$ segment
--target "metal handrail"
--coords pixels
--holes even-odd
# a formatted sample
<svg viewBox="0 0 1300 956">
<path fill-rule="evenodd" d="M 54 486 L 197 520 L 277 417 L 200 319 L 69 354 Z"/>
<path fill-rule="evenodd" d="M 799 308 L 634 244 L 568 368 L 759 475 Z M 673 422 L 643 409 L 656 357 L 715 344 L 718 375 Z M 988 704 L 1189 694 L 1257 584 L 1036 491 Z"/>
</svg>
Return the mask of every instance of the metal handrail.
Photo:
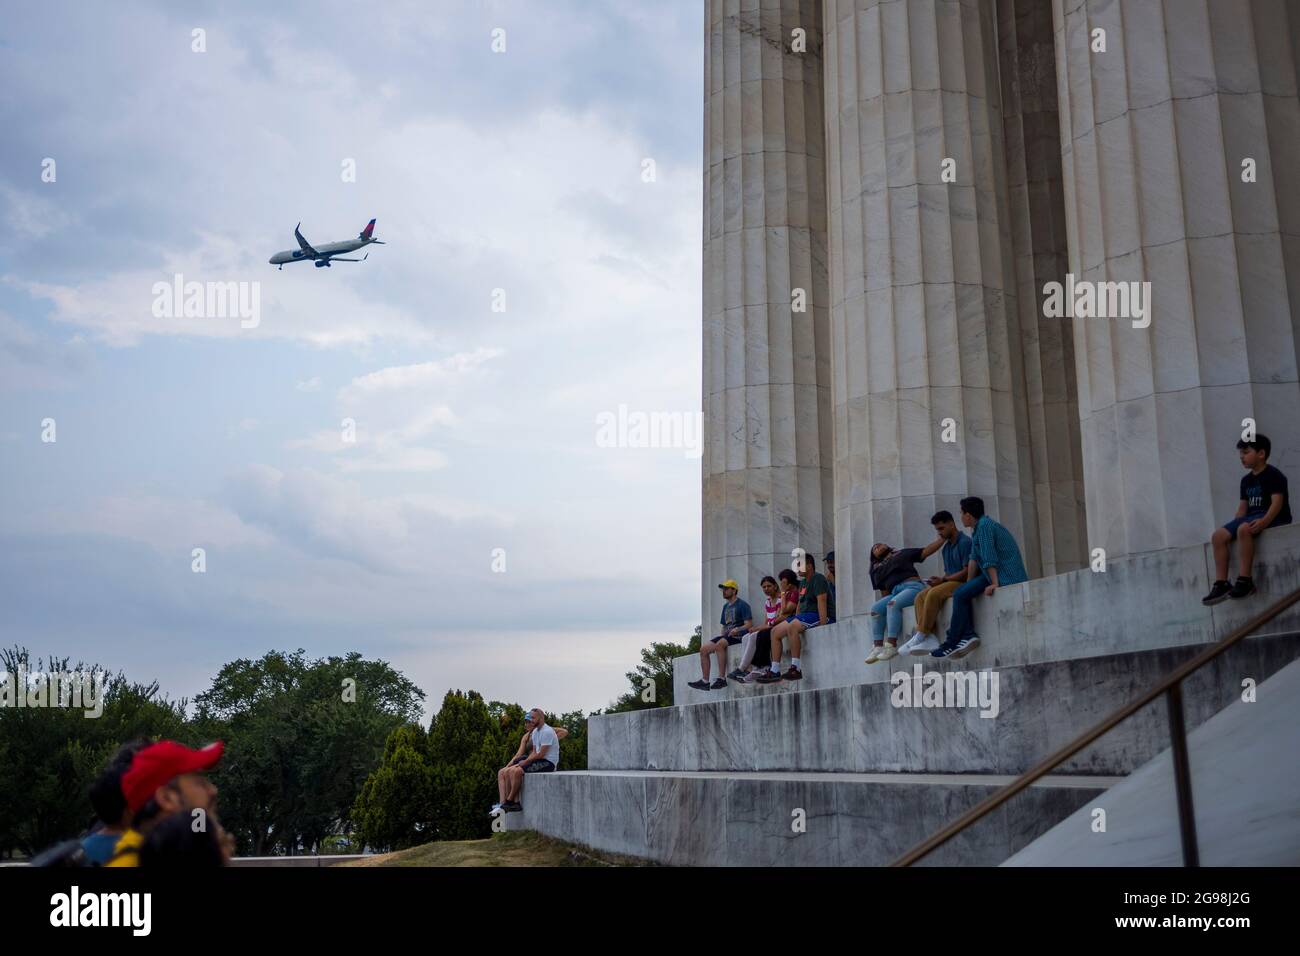
<svg viewBox="0 0 1300 956">
<path fill-rule="evenodd" d="M 982 818 L 1163 694 L 1167 697 L 1184 866 L 1199 866 L 1181 689 L 1181 681 L 1266 624 L 1300 600 L 1299 588 L 1250 621 L 1174 670 L 1170 675 L 1133 701 L 1115 711 L 1092 728 L 1061 748 L 1012 782 L 985 799 L 929 838 L 890 864 L 896 867 L 910 866 Z"/>
</svg>

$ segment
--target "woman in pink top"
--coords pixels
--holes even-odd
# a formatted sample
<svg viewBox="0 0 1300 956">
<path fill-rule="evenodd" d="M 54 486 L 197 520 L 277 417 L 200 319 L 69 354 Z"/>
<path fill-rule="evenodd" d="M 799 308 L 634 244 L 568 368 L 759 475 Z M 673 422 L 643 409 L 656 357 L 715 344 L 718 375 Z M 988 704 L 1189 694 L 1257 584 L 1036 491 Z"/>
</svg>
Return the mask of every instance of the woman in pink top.
<svg viewBox="0 0 1300 956">
<path fill-rule="evenodd" d="M 797 580 L 793 571 L 782 571 L 780 586 L 772 576 L 765 576 L 760 583 L 765 597 L 765 620 L 763 626 L 753 625 L 742 641 L 742 658 L 738 667 L 729 674 L 729 678 L 738 682 L 753 683 L 746 680 L 747 676 L 755 667 L 766 668 L 770 661 L 770 629 L 789 615 L 783 613 L 788 607 L 788 613 L 793 614 L 797 604 L 798 595 Z"/>
</svg>

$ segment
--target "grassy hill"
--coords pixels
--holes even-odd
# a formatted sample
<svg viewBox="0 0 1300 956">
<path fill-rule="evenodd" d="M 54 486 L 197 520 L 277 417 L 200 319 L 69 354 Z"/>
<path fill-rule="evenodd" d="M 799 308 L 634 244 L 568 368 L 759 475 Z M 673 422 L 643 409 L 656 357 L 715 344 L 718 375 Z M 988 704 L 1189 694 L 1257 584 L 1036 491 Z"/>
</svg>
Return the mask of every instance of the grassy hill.
<svg viewBox="0 0 1300 956">
<path fill-rule="evenodd" d="M 397 852 L 377 855 L 335 865 L 344 866 L 459 867 L 546 867 L 647 865 L 644 861 L 607 854 L 602 854 L 549 838 L 531 831 L 501 833 L 484 840 L 435 842 Z"/>
</svg>

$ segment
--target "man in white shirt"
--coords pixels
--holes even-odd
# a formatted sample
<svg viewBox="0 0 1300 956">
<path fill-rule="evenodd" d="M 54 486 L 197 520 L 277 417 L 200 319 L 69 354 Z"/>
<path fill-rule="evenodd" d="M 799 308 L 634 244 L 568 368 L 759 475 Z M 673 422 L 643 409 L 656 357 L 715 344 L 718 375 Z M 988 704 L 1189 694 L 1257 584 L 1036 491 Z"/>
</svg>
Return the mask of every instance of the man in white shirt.
<svg viewBox="0 0 1300 956">
<path fill-rule="evenodd" d="M 517 757 L 506 767 L 499 771 L 498 778 L 500 802 L 490 810 L 490 815 L 494 816 L 501 812 L 522 811 L 522 806 L 518 799 L 521 793 L 525 773 L 552 772 L 558 768 L 560 753 L 559 737 L 554 729 L 545 723 L 544 712 L 539 708 L 533 708 L 526 716 L 526 723 L 533 751 L 521 759 Z"/>
</svg>

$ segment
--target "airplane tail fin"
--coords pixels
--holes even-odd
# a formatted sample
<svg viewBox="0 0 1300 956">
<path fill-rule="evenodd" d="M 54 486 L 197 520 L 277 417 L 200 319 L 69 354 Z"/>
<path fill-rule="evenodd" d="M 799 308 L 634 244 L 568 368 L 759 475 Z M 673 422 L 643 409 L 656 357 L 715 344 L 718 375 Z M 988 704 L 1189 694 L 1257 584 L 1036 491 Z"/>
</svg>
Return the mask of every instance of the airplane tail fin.
<svg viewBox="0 0 1300 956">
<path fill-rule="evenodd" d="M 371 238 L 374 228 L 376 220 L 372 218 L 363 230 L 359 235 L 359 238 L 367 239 Z"/>
</svg>

